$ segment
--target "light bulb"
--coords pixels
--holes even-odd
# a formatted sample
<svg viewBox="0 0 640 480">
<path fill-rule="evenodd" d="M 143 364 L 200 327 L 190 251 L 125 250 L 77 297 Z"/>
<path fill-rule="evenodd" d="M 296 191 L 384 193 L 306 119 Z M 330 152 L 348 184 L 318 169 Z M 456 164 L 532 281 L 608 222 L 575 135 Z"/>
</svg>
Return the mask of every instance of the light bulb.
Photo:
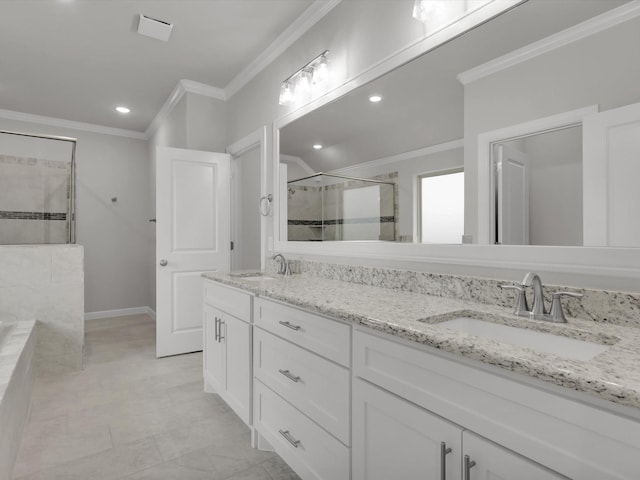
<svg viewBox="0 0 640 480">
<path fill-rule="evenodd" d="M 281 86 L 279 102 L 280 105 L 291 105 L 294 101 L 294 96 L 292 86 L 289 81 L 285 81 Z"/>
<path fill-rule="evenodd" d="M 308 69 L 305 68 L 301 73 L 298 80 L 295 91 L 295 97 L 297 102 L 305 102 L 309 100 L 311 95 L 311 90 L 312 72 Z"/>
<path fill-rule="evenodd" d="M 329 73 L 328 64 L 326 57 L 322 56 L 319 61 L 314 67 L 313 72 L 313 85 L 321 85 L 325 84 L 328 80 Z"/>
</svg>

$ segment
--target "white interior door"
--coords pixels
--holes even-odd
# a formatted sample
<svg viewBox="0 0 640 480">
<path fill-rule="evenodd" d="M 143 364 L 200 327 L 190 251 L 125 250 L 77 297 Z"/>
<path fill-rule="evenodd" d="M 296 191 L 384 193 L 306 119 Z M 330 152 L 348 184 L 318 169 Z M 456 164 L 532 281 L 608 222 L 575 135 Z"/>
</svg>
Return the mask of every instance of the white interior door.
<svg viewBox="0 0 640 480">
<path fill-rule="evenodd" d="M 586 117 L 583 123 L 583 210 L 584 246 L 640 247 L 640 190 L 637 185 L 640 174 L 640 102 Z"/>
<path fill-rule="evenodd" d="M 202 350 L 202 272 L 230 269 L 230 158 L 227 154 L 158 147 L 156 154 L 156 204 L 157 234 L 156 257 L 156 352 L 159 357 Z"/>
<path fill-rule="evenodd" d="M 527 156 L 518 150 L 498 143 L 495 147 L 497 174 L 497 204 L 498 226 L 497 239 L 498 243 L 508 245 L 529 245 L 529 170 Z"/>
</svg>

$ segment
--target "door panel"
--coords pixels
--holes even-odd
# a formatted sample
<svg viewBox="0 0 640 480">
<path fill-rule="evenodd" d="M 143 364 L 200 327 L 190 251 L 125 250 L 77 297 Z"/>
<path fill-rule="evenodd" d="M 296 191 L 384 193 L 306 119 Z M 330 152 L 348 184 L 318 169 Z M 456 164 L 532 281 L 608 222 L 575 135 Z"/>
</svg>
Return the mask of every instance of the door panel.
<svg viewBox="0 0 640 480">
<path fill-rule="evenodd" d="M 498 187 L 498 243 L 509 245 L 529 245 L 529 172 L 527 155 L 513 148 L 500 144 L 495 147 L 497 151 Z"/>
<path fill-rule="evenodd" d="M 173 208 L 172 251 L 179 252 L 194 250 L 204 250 L 217 251 L 216 220 L 216 200 L 215 193 L 216 177 L 219 173 L 217 165 L 206 163 L 186 161 L 177 159 L 172 162 L 172 194 Z"/>
<path fill-rule="evenodd" d="M 246 424 L 250 424 L 250 404 L 251 370 L 251 357 L 250 350 L 251 342 L 250 325 L 229 315 L 224 314 L 223 332 L 226 355 L 226 400 L 232 408 Z"/>
<path fill-rule="evenodd" d="M 403 399 L 385 391 L 358 378 L 354 381 L 353 394 L 353 480 L 406 480 L 443 478 L 449 480 L 460 479 L 461 428 Z M 452 450 L 442 456 L 441 447 L 442 442 Z"/>
<path fill-rule="evenodd" d="M 201 272 L 217 270 L 230 270 L 230 240 L 229 236 L 230 208 L 230 157 L 225 154 L 159 147 L 156 153 L 156 216 L 157 220 L 156 269 L 157 304 L 156 309 L 156 352 L 158 357 L 202 350 L 202 285 Z"/>
</svg>

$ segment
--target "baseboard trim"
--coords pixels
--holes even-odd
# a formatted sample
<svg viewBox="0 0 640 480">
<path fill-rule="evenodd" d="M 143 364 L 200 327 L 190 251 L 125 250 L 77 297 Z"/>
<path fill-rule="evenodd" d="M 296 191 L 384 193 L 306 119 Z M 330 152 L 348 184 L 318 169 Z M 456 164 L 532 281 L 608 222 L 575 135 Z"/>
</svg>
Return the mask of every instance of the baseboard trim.
<svg viewBox="0 0 640 480">
<path fill-rule="evenodd" d="M 148 315 L 155 320 L 156 318 L 156 314 L 154 310 L 147 306 L 138 307 L 119 309 L 108 310 L 104 311 L 88 312 L 85 313 L 85 321 L 98 320 L 96 319 L 112 318 L 133 315 L 144 314 Z"/>
</svg>

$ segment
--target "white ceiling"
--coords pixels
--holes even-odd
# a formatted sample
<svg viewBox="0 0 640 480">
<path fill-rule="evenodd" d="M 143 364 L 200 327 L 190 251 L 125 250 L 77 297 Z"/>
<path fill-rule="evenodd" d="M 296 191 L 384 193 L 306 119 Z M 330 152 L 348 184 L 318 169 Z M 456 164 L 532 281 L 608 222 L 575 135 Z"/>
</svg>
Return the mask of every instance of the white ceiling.
<svg viewBox="0 0 640 480">
<path fill-rule="evenodd" d="M 224 89 L 248 66 L 260 59 L 286 29 L 308 17 L 311 10 L 322 8 L 323 0 L 0 0 L 0 109 L 20 112 L 143 132 L 149 125 L 179 81 L 185 79 Z M 174 27 L 169 42 L 164 42 L 136 34 L 139 13 L 173 23 Z M 114 110 L 117 105 L 128 105 L 133 111 L 125 117 Z"/>
</svg>

